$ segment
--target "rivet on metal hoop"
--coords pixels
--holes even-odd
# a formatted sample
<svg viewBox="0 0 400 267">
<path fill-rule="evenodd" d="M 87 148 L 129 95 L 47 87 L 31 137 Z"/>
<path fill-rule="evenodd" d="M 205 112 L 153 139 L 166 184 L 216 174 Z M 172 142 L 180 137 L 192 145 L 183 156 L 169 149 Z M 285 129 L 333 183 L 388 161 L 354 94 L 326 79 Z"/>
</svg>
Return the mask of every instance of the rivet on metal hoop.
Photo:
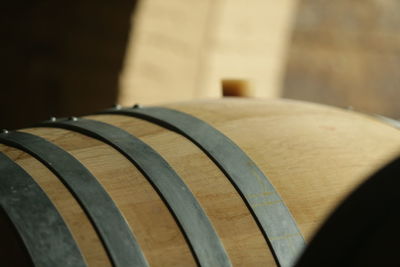
<svg viewBox="0 0 400 267">
<path fill-rule="evenodd" d="M 115 109 L 119 109 L 118 110 L 122 108 L 122 106 L 118 104 L 116 104 L 112 107 Z"/>
<path fill-rule="evenodd" d="M 4 134 L 8 134 L 10 132 L 6 129 L 2 129 L 1 128 L 0 133 Z"/>
<path fill-rule="evenodd" d="M 51 116 L 49 120 L 52 122 L 54 122 L 58 119 L 56 117 L 52 116 L 52 118 Z"/>
<path fill-rule="evenodd" d="M 137 104 L 135 104 L 135 106 L 134 104 L 132 108 L 141 108 L 141 105 Z"/>
<path fill-rule="evenodd" d="M 70 119 L 68 120 L 73 121 L 78 121 L 78 118 L 73 116 L 68 118 Z"/>
</svg>

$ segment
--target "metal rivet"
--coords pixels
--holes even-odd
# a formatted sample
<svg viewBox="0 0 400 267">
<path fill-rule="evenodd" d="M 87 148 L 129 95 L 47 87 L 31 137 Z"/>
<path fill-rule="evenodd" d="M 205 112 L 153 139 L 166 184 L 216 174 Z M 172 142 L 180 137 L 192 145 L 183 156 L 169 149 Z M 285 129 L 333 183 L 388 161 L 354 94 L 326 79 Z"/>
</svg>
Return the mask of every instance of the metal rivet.
<svg viewBox="0 0 400 267">
<path fill-rule="evenodd" d="M 1 129 L 1 131 L 0 132 L 4 134 L 8 134 L 10 132 L 6 129 Z"/>
<path fill-rule="evenodd" d="M 78 121 L 78 118 L 76 117 L 69 117 L 69 120 L 74 121 Z"/>
<path fill-rule="evenodd" d="M 55 122 L 57 119 L 58 118 L 52 116 L 52 118 L 51 116 L 49 120 L 52 122 Z"/>
<path fill-rule="evenodd" d="M 135 104 L 135 106 L 134 104 L 132 108 L 140 108 L 142 107 L 138 104 Z"/>
<path fill-rule="evenodd" d="M 112 107 L 115 109 L 120 109 L 123 107 L 121 105 L 117 104 L 116 104 Z"/>
</svg>

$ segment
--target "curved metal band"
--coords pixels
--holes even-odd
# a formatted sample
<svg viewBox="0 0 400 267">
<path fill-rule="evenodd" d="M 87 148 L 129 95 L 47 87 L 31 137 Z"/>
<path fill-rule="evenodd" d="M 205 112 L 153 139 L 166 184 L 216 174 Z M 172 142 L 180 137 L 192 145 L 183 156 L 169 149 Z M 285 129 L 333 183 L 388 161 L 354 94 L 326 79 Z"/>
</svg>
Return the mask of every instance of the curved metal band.
<svg viewBox="0 0 400 267">
<path fill-rule="evenodd" d="M 16 228 L 19 235 L 20 235 L 34 265 L 48 267 L 58 266 L 67 267 L 82 267 L 87 266 L 76 243 L 62 218 L 55 207 L 42 190 L 28 173 L 17 164 L 0 152 L 0 205 Z"/>
<path fill-rule="evenodd" d="M 85 119 L 74 120 L 67 120 L 50 121 L 39 124 L 42 126 L 49 127 L 57 127 L 79 132 L 98 139 L 110 145 L 127 157 L 143 174 L 155 188 L 163 199 L 175 217 L 190 245 L 196 259 L 201 266 L 231 266 L 230 261 L 219 238 L 207 216 L 187 186 L 164 159 L 155 151 L 151 147 L 122 129 L 116 127 L 102 122 Z"/>
<path fill-rule="evenodd" d="M 400 121 L 384 116 L 376 114 L 372 115 L 374 116 L 380 120 L 398 129 L 400 129 Z"/>
<path fill-rule="evenodd" d="M 206 153 L 225 174 L 242 197 L 259 226 L 275 257 L 277 264 L 284 267 L 288 266 L 292 266 L 305 245 L 305 242 L 290 212 L 268 179 L 249 157 L 234 143 L 230 139 L 208 124 L 188 114 L 171 109 L 156 107 L 151 107 L 147 108 L 118 108 L 107 110 L 100 113 L 111 114 L 120 114 L 127 115 L 143 119 L 161 126 L 176 132 L 184 136 L 190 140 Z"/>
<path fill-rule="evenodd" d="M 59 147 L 41 137 L 32 134 L 21 132 L 8 132 L 10 133 L 0 135 L 0 142 L 20 149 L 30 154 L 36 158 L 49 168 L 64 184 L 71 192 L 80 204 L 83 209 L 91 220 L 103 243 L 107 252 L 115 266 L 148 266 L 143 254 L 128 225 L 111 198 L 93 175 L 77 160 L 71 155 Z M 63 250 L 63 247 L 58 248 Z"/>
</svg>

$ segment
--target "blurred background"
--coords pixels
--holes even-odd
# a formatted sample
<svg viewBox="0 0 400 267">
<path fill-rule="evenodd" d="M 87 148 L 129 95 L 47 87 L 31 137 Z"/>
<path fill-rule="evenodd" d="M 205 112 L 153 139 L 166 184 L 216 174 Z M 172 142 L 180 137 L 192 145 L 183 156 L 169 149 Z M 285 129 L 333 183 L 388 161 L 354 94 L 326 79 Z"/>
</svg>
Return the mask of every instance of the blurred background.
<svg viewBox="0 0 400 267">
<path fill-rule="evenodd" d="M 199 1 L 189 0 L 52 1 L 48 0 L 22 1 L 2 2 L 1 15 L 1 51 L 0 128 L 16 129 L 55 116 L 80 116 L 110 107 L 114 104 L 131 105 L 138 103 L 145 105 L 202 98 L 218 98 L 225 96 L 276 98 L 281 97 L 317 102 L 342 107 L 351 107 L 361 112 L 381 114 L 396 119 L 400 119 L 400 1 L 396 0 L 206 0 Z"/>
</svg>

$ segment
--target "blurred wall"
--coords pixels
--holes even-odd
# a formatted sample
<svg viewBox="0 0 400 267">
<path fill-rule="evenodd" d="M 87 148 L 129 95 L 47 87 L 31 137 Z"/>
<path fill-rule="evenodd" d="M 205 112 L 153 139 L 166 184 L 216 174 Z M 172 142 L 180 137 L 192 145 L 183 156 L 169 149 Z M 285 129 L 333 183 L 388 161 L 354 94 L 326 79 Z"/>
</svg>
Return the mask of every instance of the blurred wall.
<svg viewBox="0 0 400 267">
<path fill-rule="evenodd" d="M 298 0 L 282 0 L 276 1 L 254 0 L 249 1 L 243 0 L 220 0 L 220 4 L 215 12 L 215 23 L 211 29 L 208 56 L 204 64 L 202 81 L 206 96 L 221 96 L 221 80 L 229 79 L 246 81 L 248 85 L 247 96 L 268 97 L 278 97 L 280 93 L 280 83 L 284 69 L 292 24 Z"/>
<path fill-rule="evenodd" d="M 288 51 L 288 59 L 283 84 L 282 96 L 285 97 L 312 101 L 345 107 L 351 106 L 360 111 L 378 113 L 400 119 L 400 34 L 400 1 L 396 0 L 300 0 L 293 30 L 291 44 Z"/>
<path fill-rule="evenodd" d="M 293 16 L 296 9 L 297 0 L 284 0 L 276 1 L 254 0 L 250 1 L 240 0 L 141 0 L 133 20 L 134 29 L 131 35 L 124 69 L 121 78 L 121 93 L 118 102 L 127 106 L 137 102 L 147 104 L 210 97 L 222 97 L 221 81 L 226 79 L 248 84 L 248 95 L 267 97 L 276 97 L 279 93 L 281 79 Z"/>
<path fill-rule="evenodd" d="M 204 94 L 199 86 L 203 66 L 202 66 L 206 52 L 209 32 L 212 27 L 212 17 L 211 13 L 218 0 L 140 0 L 136 12 L 132 17 L 133 29 L 131 33 L 124 67 L 121 78 L 121 92 L 118 102 L 124 105 L 131 105 L 137 102 L 144 104 L 191 99 Z"/>
<path fill-rule="evenodd" d="M 52 116 L 66 116 L 87 114 L 110 106 L 116 101 L 118 92 L 118 79 L 125 53 L 126 44 L 130 27 L 130 17 L 136 1 L 129 0 L 117 1 L 95 1 L 91 0 L 73 1 L 64 1 L 38 0 L 34 1 L 4 1 L 0 10 L 0 27 L 2 34 L 0 55 L 2 60 L 0 97 L 1 101 L 0 110 L 0 128 L 19 128 L 48 118 Z"/>
<path fill-rule="evenodd" d="M 286 97 L 346 107 L 351 106 L 361 111 L 378 113 L 400 119 L 399 91 L 400 39 L 398 35 L 400 28 L 400 2 L 393 0 L 284 0 L 278 1 L 246 0 L 141 0 L 135 10 L 135 1 L 124 0 L 111 2 L 87 0 L 79 1 L 36 1 L 3 2 L 0 19 L 2 32 L 1 53 L 2 62 L 0 98 L 0 128 L 20 128 L 52 116 L 84 115 L 110 106 L 116 102 L 126 105 L 136 103 L 149 104 L 209 97 L 222 97 L 221 82 L 234 94 L 245 87 L 247 96 L 264 97 Z"/>
</svg>

